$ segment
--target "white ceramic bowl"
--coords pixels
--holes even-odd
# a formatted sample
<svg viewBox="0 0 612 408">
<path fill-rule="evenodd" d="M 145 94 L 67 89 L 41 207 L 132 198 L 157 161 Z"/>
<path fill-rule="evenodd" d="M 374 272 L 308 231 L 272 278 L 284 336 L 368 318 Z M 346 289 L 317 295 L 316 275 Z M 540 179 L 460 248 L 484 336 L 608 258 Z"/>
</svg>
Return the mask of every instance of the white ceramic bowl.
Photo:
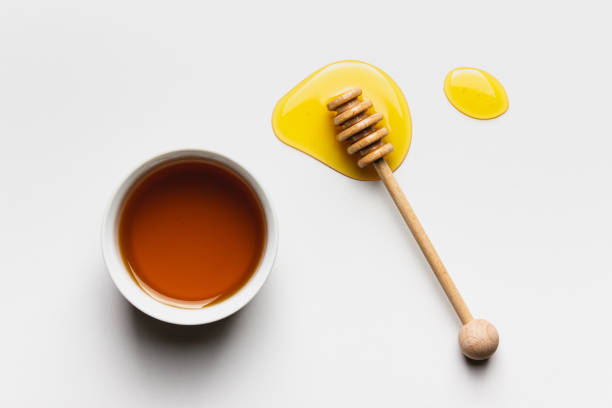
<svg viewBox="0 0 612 408">
<path fill-rule="evenodd" d="M 235 162 L 219 154 L 201 150 L 179 150 L 160 155 L 149 160 L 130 173 L 119 187 L 112 198 L 103 223 L 102 232 L 102 251 L 108 271 L 117 288 L 132 305 L 152 317 L 165 322 L 183 325 L 198 325 L 213 322 L 224 318 L 238 311 L 250 301 L 262 287 L 272 268 L 278 245 L 278 233 L 276 219 L 269 201 L 263 189 L 250 172 Z M 162 164 L 185 159 L 201 159 L 216 162 L 235 171 L 244 178 L 254 191 L 262 204 L 265 216 L 267 231 L 263 255 L 257 268 L 247 283 L 238 291 L 228 298 L 218 303 L 198 309 L 184 309 L 171 306 L 153 299 L 138 286 L 123 263 L 118 244 L 118 230 L 120 214 L 125 201 L 133 185 L 152 170 Z"/>
</svg>

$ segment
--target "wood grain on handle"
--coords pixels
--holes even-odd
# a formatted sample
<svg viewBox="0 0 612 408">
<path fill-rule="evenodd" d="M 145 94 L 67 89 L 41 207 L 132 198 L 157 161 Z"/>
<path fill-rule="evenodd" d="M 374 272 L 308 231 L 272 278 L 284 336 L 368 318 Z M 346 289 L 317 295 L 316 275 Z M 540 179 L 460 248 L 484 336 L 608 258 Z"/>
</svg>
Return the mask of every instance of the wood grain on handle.
<svg viewBox="0 0 612 408">
<path fill-rule="evenodd" d="M 373 164 L 380 177 L 413 235 L 451 303 L 463 324 L 467 324 L 474 319 L 462 297 L 456 287 L 434 247 L 427 235 L 408 201 L 402 191 L 386 161 L 383 159 L 376 160 Z"/>
</svg>

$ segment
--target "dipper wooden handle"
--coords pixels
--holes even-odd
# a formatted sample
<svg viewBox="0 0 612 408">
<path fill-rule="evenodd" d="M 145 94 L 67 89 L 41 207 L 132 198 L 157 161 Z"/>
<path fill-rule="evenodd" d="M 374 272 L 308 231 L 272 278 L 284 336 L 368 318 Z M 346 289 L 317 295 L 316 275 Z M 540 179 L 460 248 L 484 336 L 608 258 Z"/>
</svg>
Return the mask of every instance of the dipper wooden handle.
<svg viewBox="0 0 612 408">
<path fill-rule="evenodd" d="M 372 163 L 400 212 L 406 224 L 412 233 L 463 325 L 459 333 L 459 343 L 462 351 L 467 357 L 477 360 L 487 359 L 494 353 L 498 346 L 499 339 L 498 332 L 492 324 L 482 319 L 473 319 L 472 315 L 441 260 L 408 201 L 402 191 L 384 157 L 394 149 L 390 143 L 383 143 L 382 138 L 388 134 L 386 128 L 374 128 L 375 124 L 384 118 L 381 113 L 368 114 L 367 110 L 373 106 L 369 100 L 360 101 L 361 90 L 356 88 L 350 90 L 331 101 L 327 106 L 329 110 L 338 112 L 334 119 L 334 124 L 343 127 L 337 138 L 340 142 L 350 140 L 347 150 L 350 155 L 359 151 L 362 156 L 357 163 L 362 168 Z"/>
<path fill-rule="evenodd" d="M 472 315 L 446 269 L 443 263 L 413 210 L 405 196 L 387 163 L 384 158 L 372 163 L 383 182 L 418 244 L 461 321 L 465 324 L 473 320 Z"/>
</svg>

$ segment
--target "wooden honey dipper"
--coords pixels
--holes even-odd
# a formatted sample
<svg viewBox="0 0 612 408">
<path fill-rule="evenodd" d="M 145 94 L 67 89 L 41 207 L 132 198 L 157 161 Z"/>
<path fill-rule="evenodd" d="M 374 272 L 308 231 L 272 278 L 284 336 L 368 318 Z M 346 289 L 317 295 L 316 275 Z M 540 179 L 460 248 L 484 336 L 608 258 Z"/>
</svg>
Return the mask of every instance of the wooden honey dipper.
<svg viewBox="0 0 612 408">
<path fill-rule="evenodd" d="M 328 110 L 338 112 L 334 119 L 334 125 L 342 127 L 342 131 L 337 135 L 338 142 L 350 141 L 347 150 L 350 155 L 360 151 L 361 157 L 357 163 L 361 169 L 372 163 L 417 242 L 463 325 L 459 332 L 459 344 L 464 355 L 475 360 L 483 360 L 488 358 L 496 351 L 499 341 L 499 336 L 495 327 L 489 322 L 483 319 L 474 319 L 467 306 L 448 273 L 440 258 L 396 180 L 384 157 L 394 150 L 390 143 L 385 143 L 381 140 L 389 133 L 385 127 L 375 128 L 376 123 L 383 119 L 383 115 L 379 113 L 368 114 L 367 110 L 372 107 L 372 102 L 368 100 L 359 101 L 359 97 L 362 93 L 361 89 L 354 88 L 334 99 L 327 106 Z"/>
</svg>

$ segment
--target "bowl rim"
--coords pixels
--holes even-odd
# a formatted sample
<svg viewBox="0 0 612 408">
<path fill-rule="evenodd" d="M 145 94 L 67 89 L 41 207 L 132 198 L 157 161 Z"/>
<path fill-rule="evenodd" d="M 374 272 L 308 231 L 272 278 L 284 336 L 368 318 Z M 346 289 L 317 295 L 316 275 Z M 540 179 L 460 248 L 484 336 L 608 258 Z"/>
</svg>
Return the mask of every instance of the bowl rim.
<svg viewBox="0 0 612 408">
<path fill-rule="evenodd" d="M 251 172 L 233 160 L 219 153 L 207 150 L 195 149 L 179 149 L 157 155 L 143 162 L 128 174 L 114 191 L 107 207 L 102 225 L 101 234 L 102 252 L 106 267 L 112 280 L 119 291 L 132 305 L 144 313 L 158 320 L 179 325 L 199 325 L 215 322 L 231 315 L 249 303 L 263 286 L 273 266 L 278 248 L 278 229 L 276 217 L 268 196 L 262 186 Z M 134 280 L 125 266 L 119 250 L 118 237 L 118 228 L 121 211 L 124 203 L 133 186 L 147 174 L 160 165 L 186 159 L 197 159 L 213 161 L 238 173 L 254 191 L 263 208 L 266 226 L 266 241 L 261 260 L 250 278 L 239 290 L 229 297 L 217 303 L 198 309 L 184 309 L 165 304 L 154 299 L 140 288 Z"/>
</svg>

